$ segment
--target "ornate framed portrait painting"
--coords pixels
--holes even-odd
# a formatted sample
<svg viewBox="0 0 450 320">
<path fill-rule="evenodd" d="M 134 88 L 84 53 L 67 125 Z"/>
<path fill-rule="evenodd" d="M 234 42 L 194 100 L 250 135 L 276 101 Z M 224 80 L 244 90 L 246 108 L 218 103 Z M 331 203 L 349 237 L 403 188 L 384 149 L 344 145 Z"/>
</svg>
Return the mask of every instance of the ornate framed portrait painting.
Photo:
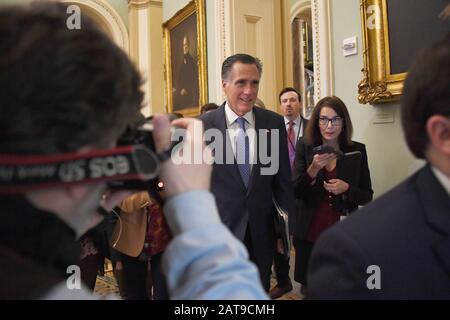
<svg viewBox="0 0 450 320">
<path fill-rule="evenodd" d="M 431 1 L 415 0 L 360 0 L 362 27 L 364 68 L 362 69 L 363 79 L 358 86 L 358 99 L 360 103 L 381 103 L 400 99 L 403 87 L 403 82 L 406 77 L 408 68 L 420 50 L 431 45 L 443 37 L 450 29 L 450 5 L 448 0 L 435 0 Z"/>
<path fill-rule="evenodd" d="M 195 116 L 199 114 L 200 107 L 207 102 L 207 77 L 206 54 L 205 11 L 205 5 L 204 0 L 195 0 L 176 13 L 172 18 L 163 24 L 164 34 L 166 92 L 168 112 L 173 112 L 180 113 L 186 116 Z"/>
</svg>

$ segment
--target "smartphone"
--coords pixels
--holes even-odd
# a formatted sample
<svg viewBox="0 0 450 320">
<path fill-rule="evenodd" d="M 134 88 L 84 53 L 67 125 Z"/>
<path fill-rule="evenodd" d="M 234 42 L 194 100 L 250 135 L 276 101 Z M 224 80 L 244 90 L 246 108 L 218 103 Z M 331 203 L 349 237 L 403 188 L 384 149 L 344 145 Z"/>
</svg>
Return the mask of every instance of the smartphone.
<svg viewBox="0 0 450 320">
<path fill-rule="evenodd" d="M 321 146 L 314 147 L 312 151 L 313 151 L 313 154 L 318 154 L 333 153 L 337 155 L 339 157 L 343 155 L 343 154 L 341 151 L 337 150 L 330 146 L 326 145 L 319 145 Z"/>
</svg>

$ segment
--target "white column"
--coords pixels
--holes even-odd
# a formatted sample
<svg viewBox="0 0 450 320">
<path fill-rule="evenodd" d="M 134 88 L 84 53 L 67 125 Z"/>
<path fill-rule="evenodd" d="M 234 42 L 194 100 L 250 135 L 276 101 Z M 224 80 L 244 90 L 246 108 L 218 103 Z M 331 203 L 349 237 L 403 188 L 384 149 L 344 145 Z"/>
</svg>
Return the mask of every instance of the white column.
<svg viewBox="0 0 450 320">
<path fill-rule="evenodd" d="M 144 107 L 142 113 L 146 116 L 159 112 L 165 112 L 164 99 L 164 80 L 163 57 L 163 45 L 162 30 L 161 26 L 162 22 L 162 0 L 157 0 L 153 1 L 147 0 L 128 0 L 129 16 L 130 48 L 130 56 L 140 71 L 145 81 L 143 88 L 145 95 Z"/>
</svg>

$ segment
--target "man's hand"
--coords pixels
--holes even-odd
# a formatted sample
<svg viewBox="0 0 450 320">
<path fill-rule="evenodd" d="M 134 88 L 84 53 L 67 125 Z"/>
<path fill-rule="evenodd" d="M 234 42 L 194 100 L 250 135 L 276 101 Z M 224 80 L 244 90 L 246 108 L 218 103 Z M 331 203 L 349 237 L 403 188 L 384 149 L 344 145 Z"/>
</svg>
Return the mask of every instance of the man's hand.
<svg viewBox="0 0 450 320">
<path fill-rule="evenodd" d="M 184 163 L 176 164 L 170 159 L 161 164 L 160 177 L 164 183 L 167 198 L 186 192 L 197 190 L 209 190 L 212 167 L 209 163 L 212 163 L 212 155 L 210 150 L 205 145 L 203 141 L 203 124 L 200 120 L 189 118 L 182 118 L 173 121 L 171 125 L 188 130 L 183 140 L 183 148 L 190 148 L 191 154 L 191 160 L 189 164 Z M 155 115 L 153 119 L 154 130 L 153 135 L 157 152 L 159 153 L 168 149 L 171 143 L 171 135 L 169 118 L 165 115 Z M 202 158 L 199 164 L 194 164 L 194 153 L 200 150 L 202 153 Z"/>
</svg>

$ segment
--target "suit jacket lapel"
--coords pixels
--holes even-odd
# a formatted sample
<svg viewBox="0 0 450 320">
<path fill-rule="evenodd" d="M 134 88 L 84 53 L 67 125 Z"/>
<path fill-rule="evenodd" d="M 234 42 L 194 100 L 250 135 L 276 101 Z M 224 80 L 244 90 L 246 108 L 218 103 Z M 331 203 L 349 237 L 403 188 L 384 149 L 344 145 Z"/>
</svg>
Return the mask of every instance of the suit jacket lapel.
<svg viewBox="0 0 450 320">
<path fill-rule="evenodd" d="M 300 136 L 300 129 L 299 132 L 298 137 L 297 142 L 299 138 L 305 135 L 306 127 L 308 123 L 308 120 L 302 117 L 301 118 L 302 124 L 301 131 L 302 129 L 302 133 Z"/>
<path fill-rule="evenodd" d="M 260 170 L 259 147 L 259 134 L 260 130 L 264 130 L 267 129 L 267 120 L 264 116 L 262 112 L 257 108 L 253 108 L 254 115 L 255 119 L 255 139 L 254 158 L 256 161 L 256 163 L 252 165 L 252 168 L 249 183 L 247 190 L 247 196 L 252 188 L 254 186 L 259 175 Z M 270 148 L 270 141 L 268 146 Z"/>
<path fill-rule="evenodd" d="M 419 174 L 417 180 L 417 184 L 419 199 L 424 209 L 426 219 L 431 228 L 435 229 L 442 234 L 442 237 L 434 243 L 433 249 L 436 255 L 438 260 L 442 265 L 448 274 L 450 274 L 450 200 L 446 191 L 434 175 L 429 165 L 428 164 Z"/>
</svg>

